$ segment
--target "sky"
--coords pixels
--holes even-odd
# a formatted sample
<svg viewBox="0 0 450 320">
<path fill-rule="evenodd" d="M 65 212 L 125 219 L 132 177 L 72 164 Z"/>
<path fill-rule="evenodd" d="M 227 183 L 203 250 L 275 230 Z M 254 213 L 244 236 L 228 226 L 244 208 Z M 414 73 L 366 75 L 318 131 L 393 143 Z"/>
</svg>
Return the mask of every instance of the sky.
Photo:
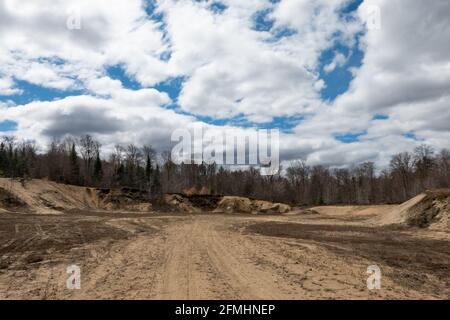
<svg viewBox="0 0 450 320">
<path fill-rule="evenodd" d="M 0 135 L 13 135 L 20 139 L 36 141 L 39 146 L 46 146 L 53 139 L 90 134 L 99 139 L 106 153 L 116 144 L 150 144 L 160 150 L 171 149 L 170 135 L 175 130 L 201 124 L 209 128 L 230 129 L 244 132 L 261 128 L 278 128 L 281 132 L 280 153 L 284 164 L 299 158 L 311 163 L 341 167 L 368 161 L 384 167 L 394 153 L 411 150 L 425 142 L 437 150 L 450 147 L 450 5 L 448 0 L 166 0 L 1 0 L 0 5 Z"/>
</svg>

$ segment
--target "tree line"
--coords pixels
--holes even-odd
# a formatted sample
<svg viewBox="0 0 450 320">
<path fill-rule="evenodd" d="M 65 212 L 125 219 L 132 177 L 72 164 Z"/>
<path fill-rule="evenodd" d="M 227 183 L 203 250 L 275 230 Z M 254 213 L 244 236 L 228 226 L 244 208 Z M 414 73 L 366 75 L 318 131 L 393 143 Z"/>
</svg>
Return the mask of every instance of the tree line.
<svg viewBox="0 0 450 320">
<path fill-rule="evenodd" d="M 53 181 L 70 184 L 103 188 L 130 187 L 148 191 L 149 197 L 157 199 L 165 193 L 179 193 L 192 188 L 213 194 L 242 196 L 299 205 L 400 203 L 429 188 L 450 188 L 450 152 L 444 149 L 436 153 L 430 146 L 421 145 L 412 152 L 403 152 L 393 156 L 388 167 L 377 170 L 373 162 L 367 162 L 346 168 L 332 168 L 320 165 L 310 166 L 304 161 L 295 161 L 277 175 L 263 177 L 256 168 L 236 170 L 214 164 L 184 164 L 178 165 L 171 161 L 170 152 L 166 151 L 159 153 L 150 145 L 138 146 L 132 144 L 125 146 L 117 145 L 107 159 L 101 159 L 101 144 L 88 134 L 77 139 L 71 138 L 52 141 L 44 153 L 40 152 L 34 142 L 16 140 L 13 136 L 0 138 L 0 176 L 14 178 L 46 178 Z"/>
</svg>

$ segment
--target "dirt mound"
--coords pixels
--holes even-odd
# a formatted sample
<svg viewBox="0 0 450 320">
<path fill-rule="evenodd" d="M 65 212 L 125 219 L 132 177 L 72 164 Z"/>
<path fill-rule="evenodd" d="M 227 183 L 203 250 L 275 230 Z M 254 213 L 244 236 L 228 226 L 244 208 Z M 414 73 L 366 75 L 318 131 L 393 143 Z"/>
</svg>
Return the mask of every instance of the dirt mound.
<svg viewBox="0 0 450 320">
<path fill-rule="evenodd" d="M 148 194 L 144 191 L 138 189 L 128 188 L 122 188 L 120 189 L 101 189 L 97 190 L 99 201 L 99 207 L 104 208 L 108 210 L 117 210 L 136 211 L 145 212 L 152 211 L 152 205 L 148 201 Z"/>
<path fill-rule="evenodd" d="M 208 187 L 203 186 L 199 192 L 199 195 L 211 195 L 212 193 L 211 189 Z"/>
<path fill-rule="evenodd" d="M 195 207 L 199 208 L 206 211 L 211 211 L 217 208 L 218 204 L 222 198 L 222 196 L 214 195 L 202 194 L 198 194 L 200 195 L 195 195 L 188 197 L 189 202 Z"/>
<path fill-rule="evenodd" d="M 244 197 L 226 196 L 204 194 L 192 193 L 188 195 L 184 192 L 183 194 L 166 194 L 164 197 L 164 203 L 177 211 L 189 213 L 213 212 L 218 213 L 242 213 L 265 214 L 283 214 L 291 211 L 291 207 L 285 204 L 268 202 L 268 201 L 253 200 Z"/>
<path fill-rule="evenodd" d="M 19 180 L 0 178 L 0 211 L 17 211 L 39 213 L 60 213 L 64 211 L 89 210 L 126 211 L 148 212 L 152 210 L 152 206 L 148 199 L 148 194 L 144 191 L 132 188 L 108 189 L 89 188 L 56 183 L 51 181 L 34 179 L 30 180 Z M 210 190 L 204 188 L 199 192 L 193 189 L 181 194 L 166 194 L 163 200 L 164 204 L 173 210 L 188 213 L 200 213 L 204 211 L 211 211 L 229 213 L 281 214 L 291 212 L 291 207 L 285 204 L 257 200 L 241 197 L 210 195 Z"/>
<path fill-rule="evenodd" d="M 23 209 L 30 212 L 41 213 L 57 213 L 63 210 L 79 209 L 95 207 L 95 201 L 89 194 L 86 188 L 75 187 L 44 180 L 17 180 L 2 178 L 0 180 L 0 187 L 8 191 L 12 195 L 26 205 Z M 5 210 L 9 208 L 2 206 Z"/>
<path fill-rule="evenodd" d="M 291 207 L 288 205 L 280 203 L 274 203 L 266 201 L 253 200 L 253 205 L 254 211 L 255 211 L 259 213 L 274 214 L 281 213 L 279 214 L 287 213 L 291 211 Z"/>
<path fill-rule="evenodd" d="M 331 205 L 327 206 L 319 206 L 310 208 L 320 214 L 328 216 L 337 217 L 343 217 L 348 216 L 355 217 L 355 216 L 359 217 L 379 215 L 384 213 L 392 211 L 392 209 L 398 207 L 395 205 Z"/>
<path fill-rule="evenodd" d="M 211 189 L 208 187 L 204 186 L 200 189 L 199 189 L 194 186 L 195 187 L 188 188 L 183 190 L 181 194 L 184 196 L 188 197 L 199 196 L 207 196 L 212 195 Z"/>
<path fill-rule="evenodd" d="M 175 210 L 187 213 L 200 213 L 202 210 L 192 205 L 192 203 L 185 196 L 178 194 L 168 194 L 164 195 L 164 203 L 174 208 L 175 208 Z"/>
<path fill-rule="evenodd" d="M 380 221 L 381 224 L 401 224 L 413 227 L 428 228 L 432 230 L 446 231 L 450 231 L 450 189 L 442 189 L 440 190 L 430 190 L 425 192 L 398 206 L 398 207 L 384 215 Z"/>
<path fill-rule="evenodd" d="M 0 178 L 0 188 L 7 191 L 2 191 L 2 201 L 0 201 L 0 208 L 9 211 L 15 211 L 14 206 L 24 212 L 43 213 L 60 213 L 61 211 L 78 210 L 114 210 L 137 211 L 151 211 L 151 205 L 146 199 L 144 193 L 131 189 L 125 188 L 116 190 L 106 189 L 89 188 L 56 183 L 51 181 L 34 179 L 30 180 L 16 180 L 4 178 Z"/>
<path fill-rule="evenodd" d="M 225 213 L 252 213 L 253 209 L 251 200 L 247 198 L 242 197 L 224 196 L 220 201 L 217 208 L 216 208 L 215 212 L 220 213 L 224 212 Z"/>
<path fill-rule="evenodd" d="M 0 211 L 14 211 L 26 208 L 28 206 L 24 202 L 12 194 L 12 193 L 5 189 L 0 187 Z"/>
<path fill-rule="evenodd" d="M 219 202 L 215 212 L 220 213 L 244 213 L 277 214 L 287 213 L 287 212 L 291 211 L 291 207 L 285 204 L 268 202 L 269 201 L 252 200 L 248 198 L 242 197 L 229 196 L 225 196 Z"/>
<path fill-rule="evenodd" d="M 199 193 L 198 192 L 198 191 L 196 187 L 194 186 L 195 187 L 188 188 L 183 190 L 182 193 L 185 196 L 191 196 Z"/>
</svg>

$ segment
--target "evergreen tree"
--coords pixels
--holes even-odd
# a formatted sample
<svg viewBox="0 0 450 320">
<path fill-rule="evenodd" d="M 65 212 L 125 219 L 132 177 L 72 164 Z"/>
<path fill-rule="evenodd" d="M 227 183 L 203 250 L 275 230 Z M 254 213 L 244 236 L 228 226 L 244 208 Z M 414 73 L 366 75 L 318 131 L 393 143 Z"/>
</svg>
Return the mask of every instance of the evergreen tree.
<svg viewBox="0 0 450 320">
<path fill-rule="evenodd" d="M 158 164 L 156 167 L 156 168 L 155 172 L 153 176 L 152 187 L 151 186 L 152 192 L 152 194 L 155 196 L 160 195 L 162 191 L 161 189 L 160 174 L 160 169 Z"/>
<path fill-rule="evenodd" d="M 5 146 L 3 142 L 1 142 L 0 145 L 0 176 L 4 176 L 6 175 L 7 167 L 7 153 L 5 149 Z"/>
<path fill-rule="evenodd" d="M 78 161 L 78 157 L 75 146 L 75 143 L 72 143 L 72 147 L 69 155 L 70 167 L 70 175 L 71 175 L 70 179 L 70 183 L 78 184 L 80 179 L 80 169 Z"/>
<path fill-rule="evenodd" d="M 27 157 L 25 147 L 22 147 L 17 153 L 17 173 L 19 177 L 27 177 L 29 173 L 27 163 Z"/>
<path fill-rule="evenodd" d="M 153 172 L 153 168 L 151 159 L 149 154 L 147 154 L 146 166 L 145 170 L 145 174 L 147 182 L 151 182 L 151 180 Z"/>
<path fill-rule="evenodd" d="M 97 154 L 94 165 L 94 170 L 93 177 L 96 182 L 100 182 L 103 176 L 102 163 L 98 152 Z"/>
<path fill-rule="evenodd" d="M 120 185 L 122 185 L 124 181 L 125 175 L 125 167 L 123 163 L 120 163 L 120 164 L 117 169 L 115 175 L 115 182 Z"/>
</svg>

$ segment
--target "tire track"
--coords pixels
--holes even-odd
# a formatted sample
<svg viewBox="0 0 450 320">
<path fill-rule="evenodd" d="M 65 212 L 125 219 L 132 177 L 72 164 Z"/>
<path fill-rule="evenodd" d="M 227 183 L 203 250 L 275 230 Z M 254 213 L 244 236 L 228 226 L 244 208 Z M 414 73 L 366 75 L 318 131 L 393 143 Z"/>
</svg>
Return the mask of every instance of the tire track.
<svg viewBox="0 0 450 320">
<path fill-rule="evenodd" d="M 231 286 L 241 299 L 248 299 L 252 300 L 269 299 L 274 300 L 287 298 L 279 289 L 278 284 L 273 281 L 273 274 L 261 271 L 253 264 L 247 262 L 247 257 L 237 256 L 237 250 L 232 249 L 237 245 L 222 235 L 211 226 L 206 224 L 203 231 L 208 253 L 214 265 L 224 276 L 228 281 L 229 285 Z"/>
</svg>

